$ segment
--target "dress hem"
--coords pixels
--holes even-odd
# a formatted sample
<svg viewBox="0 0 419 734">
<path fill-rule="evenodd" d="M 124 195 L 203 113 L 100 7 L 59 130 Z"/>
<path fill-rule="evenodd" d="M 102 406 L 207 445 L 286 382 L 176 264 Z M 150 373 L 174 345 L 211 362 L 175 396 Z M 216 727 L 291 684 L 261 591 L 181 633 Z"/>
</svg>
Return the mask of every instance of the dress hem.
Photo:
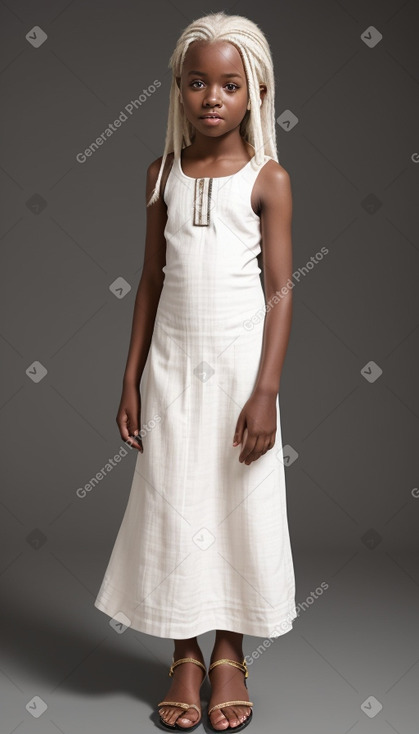
<svg viewBox="0 0 419 734">
<path fill-rule="evenodd" d="M 266 620 L 257 622 L 243 619 L 243 610 L 240 610 L 241 620 L 234 621 L 234 614 L 227 615 L 217 610 L 210 610 L 206 619 L 203 615 L 198 625 L 159 624 L 156 620 L 135 617 L 131 620 L 124 611 L 127 607 L 113 600 L 111 604 L 107 603 L 103 595 L 97 597 L 94 603 L 95 607 L 113 619 L 115 618 L 119 623 L 125 624 L 124 619 L 129 622 L 126 626 L 140 632 L 161 638 L 172 639 L 188 639 L 217 629 L 235 632 L 247 635 L 266 638 L 275 638 L 287 633 L 293 629 L 293 621 L 299 616 L 294 603 L 284 612 L 280 612 L 280 619 L 271 623 Z"/>
</svg>

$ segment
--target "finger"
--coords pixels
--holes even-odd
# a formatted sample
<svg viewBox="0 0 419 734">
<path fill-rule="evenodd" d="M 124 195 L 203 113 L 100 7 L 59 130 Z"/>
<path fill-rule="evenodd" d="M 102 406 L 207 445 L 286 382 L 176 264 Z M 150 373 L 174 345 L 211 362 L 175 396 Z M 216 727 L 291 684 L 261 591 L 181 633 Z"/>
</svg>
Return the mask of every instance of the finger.
<svg viewBox="0 0 419 734">
<path fill-rule="evenodd" d="M 139 444 L 134 436 L 130 435 L 126 442 L 130 447 L 135 449 L 139 451 L 141 454 L 144 451 L 142 443 L 140 444 Z"/>
<path fill-rule="evenodd" d="M 142 439 L 138 426 L 140 422 L 140 417 L 132 413 L 133 412 L 125 411 L 126 421 L 126 431 L 127 435 L 126 442 L 132 447 L 143 452 L 143 448 Z"/>
<path fill-rule="evenodd" d="M 134 432 L 134 441 L 137 442 L 141 452 L 143 452 L 143 445 L 142 438 L 138 430 L 137 430 L 135 431 Z"/>
<path fill-rule="evenodd" d="M 236 424 L 236 428 L 235 433 L 233 439 L 233 446 L 236 446 L 242 443 L 243 439 L 243 433 L 245 426 L 245 422 L 244 415 L 240 414 Z"/>
<path fill-rule="evenodd" d="M 257 436 L 253 449 L 247 457 L 245 463 L 248 465 L 259 458 L 264 453 L 264 449 L 265 439 L 261 436 Z"/>
<path fill-rule="evenodd" d="M 239 461 L 242 463 L 246 461 L 247 458 L 253 450 L 257 440 L 257 436 L 250 436 L 248 430 L 247 425 L 243 433 L 243 445 L 242 450 L 239 457 Z"/>
<path fill-rule="evenodd" d="M 272 436 L 268 436 L 265 442 L 263 453 L 264 454 L 268 451 L 273 448 L 275 442 L 273 437 Z"/>
<path fill-rule="evenodd" d="M 143 448 L 142 437 L 139 430 L 137 426 L 135 426 L 131 431 L 131 423 L 130 426 L 130 434 L 129 434 L 133 439 L 133 447 L 137 448 L 142 452 L 143 452 Z M 134 421 L 131 422 L 134 423 Z"/>
<path fill-rule="evenodd" d="M 126 413 L 124 413 L 121 415 L 118 413 L 116 420 L 120 433 L 120 434 L 124 441 L 128 441 L 127 440 L 129 436 L 128 423 L 128 417 Z"/>
</svg>

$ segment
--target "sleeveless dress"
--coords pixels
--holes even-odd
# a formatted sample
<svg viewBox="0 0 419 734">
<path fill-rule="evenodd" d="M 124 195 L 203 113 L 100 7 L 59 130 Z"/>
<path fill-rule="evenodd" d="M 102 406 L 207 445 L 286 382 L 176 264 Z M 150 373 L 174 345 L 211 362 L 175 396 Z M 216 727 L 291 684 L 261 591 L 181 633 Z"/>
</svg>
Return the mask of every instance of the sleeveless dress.
<svg viewBox="0 0 419 734">
<path fill-rule="evenodd" d="M 266 155 L 262 164 L 256 165 L 254 157 L 236 173 L 228 176 L 193 178 L 184 174 L 179 158 L 175 158 L 166 182 L 163 198 L 167 206 L 165 278 L 157 310 L 149 352 L 140 381 L 141 417 L 144 453 L 138 452 L 131 489 L 122 522 L 94 605 L 108 615 L 141 632 L 165 638 L 184 639 L 217 629 L 264 637 L 277 637 L 292 629 L 292 620 L 296 618 L 294 572 L 287 518 L 286 492 L 278 395 L 276 441 L 274 447 L 248 466 L 238 460 L 243 445 L 232 446 L 238 414 L 252 393 L 260 361 L 266 305 L 256 256 L 261 252 L 260 219 L 251 207 L 251 192 L 259 171 L 271 157 Z"/>
</svg>

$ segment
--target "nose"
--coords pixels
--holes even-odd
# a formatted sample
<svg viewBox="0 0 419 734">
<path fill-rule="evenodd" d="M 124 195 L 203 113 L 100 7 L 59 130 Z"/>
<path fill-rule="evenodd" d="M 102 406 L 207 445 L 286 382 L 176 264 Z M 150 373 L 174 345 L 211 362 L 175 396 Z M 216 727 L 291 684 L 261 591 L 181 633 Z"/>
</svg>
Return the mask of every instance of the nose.
<svg viewBox="0 0 419 734">
<path fill-rule="evenodd" d="M 220 104 L 220 99 L 218 94 L 216 88 L 211 88 L 209 87 L 205 96 L 204 103 L 204 105 L 212 108 L 213 107 Z"/>
</svg>

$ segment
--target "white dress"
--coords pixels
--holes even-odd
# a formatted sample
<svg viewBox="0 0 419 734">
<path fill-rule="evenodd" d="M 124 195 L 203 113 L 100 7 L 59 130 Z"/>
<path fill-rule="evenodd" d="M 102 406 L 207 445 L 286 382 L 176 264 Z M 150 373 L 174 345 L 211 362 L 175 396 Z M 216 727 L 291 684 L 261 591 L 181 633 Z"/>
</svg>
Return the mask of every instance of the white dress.
<svg viewBox="0 0 419 734">
<path fill-rule="evenodd" d="M 175 158 L 163 192 L 167 207 L 165 279 L 158 306 L 151 344 L 140 385 L 144 453 L 138 452 L 132 485 L 124 515 L 95 604 L 98 609 L 141 632 L 165 638 L 185 639 L 216 629 L 263 637 L 276 637 L 292 629 L 292 620 L 296 618 L 294 569 L 288 527 L 279 402 L 277 397 L 277 429 L 275 446 L 249 465 L 238 461 L 243 445 L 232 446 L 235 427 L 240 411 L 252 393 L 260 361 L 265 312 L 265 303 L 257 258 L 261 250 L 260 220 L 251 207 L 251 192 L 259 170 L 270 158 L 267 154 L 259 167 L 253 158 L 234 175 L 195 179 L 184 174 L 180 160 Z"/>
</svg>

